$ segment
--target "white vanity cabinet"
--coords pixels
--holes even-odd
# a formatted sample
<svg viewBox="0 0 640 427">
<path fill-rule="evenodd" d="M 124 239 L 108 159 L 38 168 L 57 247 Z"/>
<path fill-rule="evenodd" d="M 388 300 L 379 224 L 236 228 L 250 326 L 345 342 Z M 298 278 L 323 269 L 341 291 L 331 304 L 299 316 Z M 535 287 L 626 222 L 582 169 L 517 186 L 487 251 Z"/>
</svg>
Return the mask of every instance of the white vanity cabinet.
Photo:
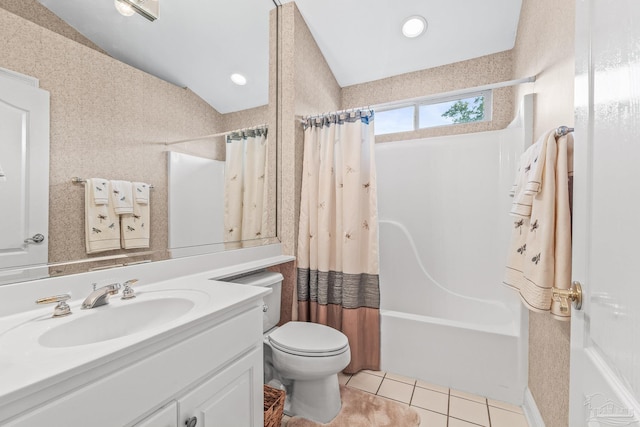
<svg viewBox="0 0 640 427">
<path fill-rule="evenodd" d="M 256 427 L 263 426 L 262 299 L 254 297 L 242 304 L 237 304 L 213 316 L 142 342 L 95 363 L 82 367 L 81 372 L 69 373 L 68 378 L 56 381 L 43 381 L 42 387 L 12 404 L 12 409 L 21 415 L 5 418 L 0 410 L 0 425 L 19 427 L 35 427 L 49 425 L 72 427 L 114 427 L 125 426 L 162 427 L 185 426 L 185 422 L 193 417 L 198 418 L 195 426 Z"/>
</svg>

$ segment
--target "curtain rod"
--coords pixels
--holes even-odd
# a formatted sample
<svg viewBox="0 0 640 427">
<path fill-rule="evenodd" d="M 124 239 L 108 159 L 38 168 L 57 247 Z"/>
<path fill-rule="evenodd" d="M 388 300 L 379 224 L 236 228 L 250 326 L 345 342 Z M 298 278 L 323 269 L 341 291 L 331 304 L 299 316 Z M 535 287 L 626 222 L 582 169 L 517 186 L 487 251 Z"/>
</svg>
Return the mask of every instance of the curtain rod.
<svg viewBox="0 0 640 427">
<path fill-rule="evenodd" d="M 362 107 L 343 109 L 345 110 L 339 110 L 330 112 L 326 112 L 321 114 L 307 115 L 306 116 L 298 115 L 294 116 L 298 119 L 303 123 L 305 123 L 309 120 L 317 119 L 331 115 L 339 115 L 344 114 L 355 113 L 359 111 L 369 111 L 373 108 L 369 106 L 362 106 Z"/>
<path fill-rule="evenodd" d="M 211 138 L 225 136 L 236 132 L 240 132 L 245 131 L 254 130 L 262 128 L 268 128 L 267 124 L 263 124 L 255 126 L 241 129 L 240 129 L 213 134 L 196 137 L 180 140 L 169 142 L 165 142 L 164 145 L 171 145 L 181 143 L 194 141 Z"/>
<path fill-rule="evenodd" d="M 525 83 L 535 82 L 536 78 L 535 76 L 489 84 L 467 88 L 433 94 L 421 97 L 412 98 L 399 101 L 395 101 L 373 105 L 370 107 L 375 110 L 378 109 L 386 109 L 423 102 L 431 100 L 462 95 L 473 92 L 477 92 L 513 86 Z"/>
</svg>

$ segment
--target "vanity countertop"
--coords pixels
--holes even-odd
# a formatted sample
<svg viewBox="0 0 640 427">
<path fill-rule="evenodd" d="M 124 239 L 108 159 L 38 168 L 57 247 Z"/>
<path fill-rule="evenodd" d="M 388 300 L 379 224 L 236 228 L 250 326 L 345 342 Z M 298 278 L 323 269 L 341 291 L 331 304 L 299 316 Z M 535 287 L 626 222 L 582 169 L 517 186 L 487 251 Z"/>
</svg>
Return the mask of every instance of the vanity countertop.
<svg viewBox="0 0 640 427">
<path fill-rule="evenodd" d="M 108 372 L 139 360 L 171 344 L 182 340 L 231 317 L 258 302 L 270 289 L 216 281 L 210 279 L 221 275 L 211 271 L 148 284 L 142 280 L 134 287 L 137 297 L 131 300 L 121 300 L 121 293 L 111 297 L 108 305 L 86 310 L 79 308 L 82 302 L 80 298 L 68 301 L 72 311 L 71 315 L 59 318 L 52 318 L 53 304 L 0 318 L 0 403 L 0 413 L 14 402 L 38 392 L 43 400 L 64 389 L 71 389 L 91 377 L 97 380 Z M 164 298 L 174 301 L 181 298 L 190 301 L 186 312 L 141 326 L 135 316 L 128 317 L 132 332 L 112 338 L 101 336 L 97 342 L 58 346 L 55 342 L 42 345 L 44 334 L 69 322 L 83 323 L 91 316 L 107 314 L 107 319 L 113 319 L 112 313 L 129 305 L 125 310 L 131 313 L 133 305 Z M 112 321 L 105 323 L 105 329 L 110 329 Z M 159 305 L 158 310 L 164 310 L 163 305 Z"/>
</svg>

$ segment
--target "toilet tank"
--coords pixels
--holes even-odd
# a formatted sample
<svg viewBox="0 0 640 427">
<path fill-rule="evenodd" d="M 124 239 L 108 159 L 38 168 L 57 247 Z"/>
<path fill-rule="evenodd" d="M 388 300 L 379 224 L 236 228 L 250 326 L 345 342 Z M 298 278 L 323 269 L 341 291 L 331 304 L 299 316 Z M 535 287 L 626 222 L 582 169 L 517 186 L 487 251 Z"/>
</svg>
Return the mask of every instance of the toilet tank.
<svg viewBox="0 0 640 427">
<path fill-rule="evenodd" d="M 255 286 L 268 287 L 272 288 L 272 293 L 264 297 L 263 333 L 277 325 L 280 319 L 281 291 L 283 277 L 281 273 L 266 271 L 262 271 L 241 277 L 224 280 L 233 283 Z"/>
</svg>

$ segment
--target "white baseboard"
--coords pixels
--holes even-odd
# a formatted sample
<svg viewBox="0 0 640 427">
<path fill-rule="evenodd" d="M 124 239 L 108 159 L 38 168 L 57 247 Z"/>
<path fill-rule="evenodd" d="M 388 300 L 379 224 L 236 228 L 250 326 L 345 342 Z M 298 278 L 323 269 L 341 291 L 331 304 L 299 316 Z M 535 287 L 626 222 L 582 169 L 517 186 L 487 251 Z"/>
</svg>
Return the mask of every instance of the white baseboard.
<svg viewBox="0 0 640 427">
<path fill-rule="evenodd" d="M 530 389 L 526 386 L 524 397 L 523 408 L 529 427 L 545 427 L 543 419 L 539 411 Z"/>
</svg>

